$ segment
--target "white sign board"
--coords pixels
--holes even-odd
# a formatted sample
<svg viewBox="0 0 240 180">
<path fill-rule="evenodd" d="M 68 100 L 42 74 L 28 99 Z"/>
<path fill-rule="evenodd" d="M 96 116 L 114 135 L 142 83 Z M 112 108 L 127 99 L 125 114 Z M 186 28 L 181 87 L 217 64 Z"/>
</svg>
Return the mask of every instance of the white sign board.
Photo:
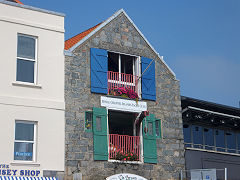
<svg viewBox="0 0 240 180">
<path fill-rule="evenodd" d="M 101 106 L 105 107 L 109 109 L 116 110 L 132 112 L 139 112 L 139 113 L 143 111 L 147 111 L 147 103 L 145 102 L 140 101 L 136 102 L 135 100 L 122 99 L 118 98 L 113 98 L 109 97 L 101 96 Z"/>
<path fill-rule="evenodd" d="M 148 180 L 145 178 L 134 174 L 122 173 L 123 174 L 118 174 L 111 176 L 105 179 L 108 180 Z"/>
</svg>

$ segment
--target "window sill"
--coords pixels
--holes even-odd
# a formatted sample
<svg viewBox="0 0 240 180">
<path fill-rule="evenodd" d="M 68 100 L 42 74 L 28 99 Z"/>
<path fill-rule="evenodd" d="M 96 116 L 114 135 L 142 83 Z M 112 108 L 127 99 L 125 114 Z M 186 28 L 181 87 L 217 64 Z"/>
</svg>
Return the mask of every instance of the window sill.
<svg viewBox="0 0 240 180">
<path fill-rule="evenodd" d="M 10 165 L 15 166 L 26 166 L 39 167 L 40 165 L 40 164 L 35 162 L 21 161 L 17 162 L 19 161 L 13 161 L 15 162 L 11 162 Z"/>
<path fill-rule="evenodd" d="M 143 164 L 143 162 L 139 161 L 124 161 L 116 160 L 110 159 L 112 160 L 108 160 L 108 162 L 120 163 L 125 164 Z"/>
<path fill-rule="evenodd" d="M 36 84 L 24 82 L 16 81 L 11 83 L 13 84 L 11 85 L 17 86 L 28 87 L 41 89 L 43 87 L 39 84 Z"/>
</svg>

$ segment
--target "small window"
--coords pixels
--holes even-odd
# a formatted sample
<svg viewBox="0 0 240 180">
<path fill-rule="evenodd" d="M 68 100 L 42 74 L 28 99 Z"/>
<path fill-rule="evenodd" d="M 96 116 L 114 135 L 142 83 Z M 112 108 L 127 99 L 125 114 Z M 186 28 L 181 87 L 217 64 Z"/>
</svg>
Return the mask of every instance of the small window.
<svg viewBox="0 0 240 180">
<path fill-rule="evenodd" d="M 34 161 L 35 143 L 35 138 L 36 124 L 31 122 L 17 121 L 15 124 L 15 133 L 14 152 L 14 160 L 29 161 Z"/>
<path fill-rule="evenodd" d="M 88 131 L 92 131 L 92 112 L 88 111 L 86 112 L 85 113 L 85 130 Z"/>
<path fill-rule="evenodd" d="M 17 50 L 17 67 L 16 80 L 19 81 L 31 83 L 35 83 L 35 78 L 36 74 L 35 70 L 36 64 L 36 39 L 35 37 L 19 34 L 18 33 Z"/>
</svg>

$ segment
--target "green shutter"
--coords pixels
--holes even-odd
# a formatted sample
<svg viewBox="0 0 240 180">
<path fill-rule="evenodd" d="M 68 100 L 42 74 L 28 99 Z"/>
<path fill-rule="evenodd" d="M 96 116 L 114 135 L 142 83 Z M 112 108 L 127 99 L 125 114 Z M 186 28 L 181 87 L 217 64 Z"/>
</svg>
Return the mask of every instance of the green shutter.
<svg viewBox="0 0 240 180">
<path fill-rule="evenodd" d="M 157 154 L 156 137 L 155 119 L 155 118 L 154 114 L 150 114 L 150 115 L 145 118 L 144 117 L 143 124 L 143 148 L 144 154 L 143 152 L 144 158 L 144 162 L 147 163 L 157 163 Z"/>
<path fill-rule="evenodd" d="M 108 160 L 108 148 L 107 129 L 107 112 L 106 108 L 95 108 L 94 106 L 93 111 L 93 131 L 94 155 L 94 160 Z"/>
</svg>

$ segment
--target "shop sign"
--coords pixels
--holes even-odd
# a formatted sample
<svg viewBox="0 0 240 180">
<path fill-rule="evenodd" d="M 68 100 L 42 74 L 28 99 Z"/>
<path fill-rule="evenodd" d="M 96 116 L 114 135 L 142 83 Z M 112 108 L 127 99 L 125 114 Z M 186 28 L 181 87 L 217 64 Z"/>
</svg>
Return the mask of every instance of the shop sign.
<svg viewBox="0 0 240 180">
<path fill-rule="evenodd" d="M 138 112 L 147 111 L 147 103 L 142 101 L 138 101 L 138 102 L 134 100 L 130 100 L 117 98 L 113 98 L 102 96 L 101 97 L 101 106 L 105 107 L 109 109 L 124 111 L 133 112 Z"/>
<path fill-rule="evenodd" d="M 109 177 L 105 180 L 148 180 L 145 178 L 134 174 L 122 173 L 123 174 L 117 174 Z"/>
<path fill-rule="evenodd" d="M 7 164 L 0 164 L 0 176 L 21 176 L 36 177 L 40 175 L 40 170 L 33 170 L 25 169 L 19 170 L 15 169 L 11 169 L 9 165 Z"/>
</svg>

